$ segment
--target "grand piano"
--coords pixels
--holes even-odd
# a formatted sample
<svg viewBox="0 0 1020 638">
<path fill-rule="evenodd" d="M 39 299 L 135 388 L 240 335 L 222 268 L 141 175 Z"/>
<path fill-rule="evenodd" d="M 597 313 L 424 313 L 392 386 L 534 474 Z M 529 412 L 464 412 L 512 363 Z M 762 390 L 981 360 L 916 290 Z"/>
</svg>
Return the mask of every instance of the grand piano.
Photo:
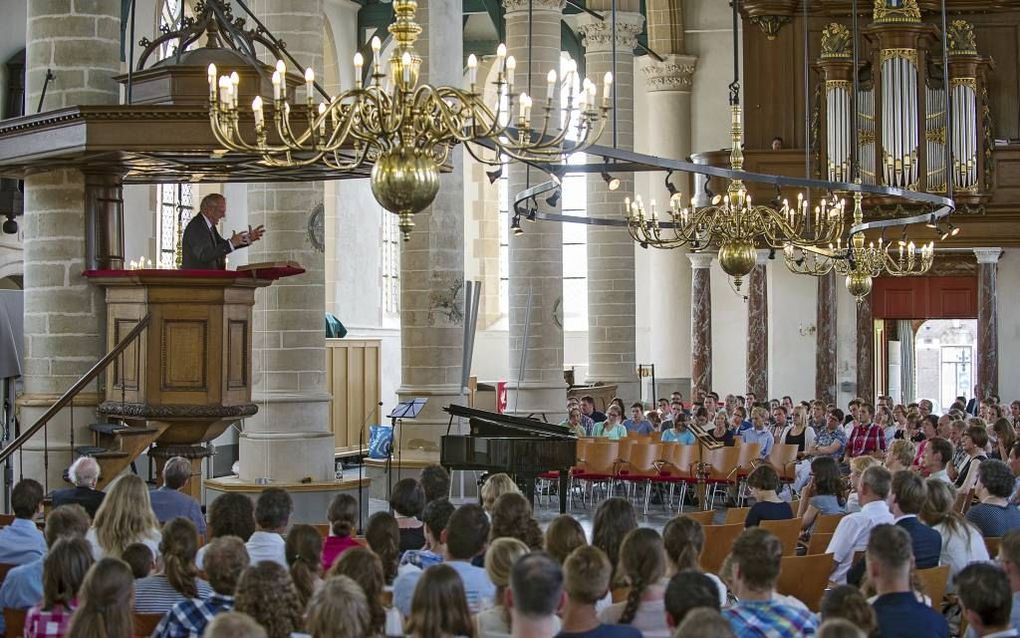
<svg viewBox="0 0 1020 638">
<path fill-rule="evenodd" d="M 569 468 L 576 463 L 576 437 L 564 427 L 528 418 L 509 416 L 452 404 L 443 409 L 454 418 L 466 418 L 469 422 L 469 435 L 446 435 L 441 438 L 440 463 L 448 470 L 478 470 L 507 473 L 514 478 L 534 505 L 536 478 L 542 473 L 554 470 L 559 472 L 559 498 L 560 512 L 565 514 L 569 481 Z"/>
</svg>

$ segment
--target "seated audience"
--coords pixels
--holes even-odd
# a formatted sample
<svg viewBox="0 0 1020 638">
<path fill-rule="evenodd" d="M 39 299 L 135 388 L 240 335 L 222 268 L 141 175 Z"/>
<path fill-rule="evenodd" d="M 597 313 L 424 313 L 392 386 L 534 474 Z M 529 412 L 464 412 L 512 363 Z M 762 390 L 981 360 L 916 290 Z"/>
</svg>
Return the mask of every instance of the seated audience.
<svg viewBox="0 0 1020 638">
<path fill-rule="evenodd" d="M 566 559 L 576 548 L 587 545 L 587 539 L 580 523 L 570 515 L 563 514 L 556 517 L 549 524 L 544 535 L 544 548 L 561 566 Z"/>
<path fill-rule="evenodd" d="M 654 430 L 653 426 L 645 417 L 643 404 L 640 402 L 636 402 L 631 405 L 631 418 L 625 420 L 623 424 L 628 433 L 647 435 L 651 434 Z"/>
<path fill-rule="evenodd" d="M 626 535 L 638 527 L 635 510 L 627 499 L 612 497 L 602 501 L 598 506 L 593 519 L 592 534 L 592 545 L 602 550 L 609 559 L 613 573 L 610 582 L 616 583 L 616 568 L 619 562 L 620 547 Z"/>
<path fill-rule="evenodd" d="M 873 407 L 863 402 L 858 405 L 857 412 L 857 417 L 847 442 L 846 455 L 848 459 L 866 455 L 879 455 L 886 451 L 887 445 L 882 427 L 872 422 L 873 414 Z"/>
<path fill-rule="evenodd" d="M 243 542 L 239 538 L 231 536 L 221 536 L 214 539 L 209 543 L 205 558 L 205 572 L 212 592 L 206 599 L 194 598 L 176 603 L 155 629 L 153 636 L 157 638 L 189 638 L 193 636 L 200 636 L 212 620 L 219 615 L 233 610 L 235 603 L 235 593 L 241 575 L 249 566 L 249 558 Z"/>
<path fill-rule="evenodd" d="M 155 556 L 149 547 L 142 543 L 133 543 L 126 547 L 122 553 L 121 558 L 129 565 L 136 580 L 142 579 L 153 575 L 157 568 Z"/>
<path fill-rule="evenodd" d="M 845 483 L 840 473 L 837 462 L 830 456 L 817 456 L 810 461 L 811 476 L 808 482 L 801 491 L 798 509 L 796 516 L 803 519 L 802 529 L 807 530 L 811 529 L 819 515 L 846 514 L 846 496 Z"/>
<path fill-rule="evenodd" d="M 967 620 L 968 630 L 981 637 L 990 636 L 997 638 L 1014 638 L 1020 635 L 1012 621 L 1012 610 L 1014 597 L 1007 574 L 1000 567 L 985 563 L 974 563 L 964 568 L 958 575 L 958 589 L 963 619 Z"/>
<path fill-rule="evenodd" d="M 685 571 L 701 571 L 699 560 L 705 541 L 704 529 L 699 522 L 686 516 L 680 515 L 667 522 L 663 530 L 663 543 L 667 559 L 667 576 L 671 577 Z M 717 575 L 706 572 L 705 576 L 714 583 L 718 593 L 719 607 L 726 605 L 727 595 L 727 587 Z"/>
<path fill-rule="evenodd" d="M 974 488 L 978 473 L 978 468 L 987 458 L 985 451 L 988 441 L 987 431 L 983 425 L 970 425 L 962 435 L 960 445 L 962 450 L 967 455 L 962 464 L 956 467 L 957 475 L 955 485 L 958 489 L 967 490 Z"/>
<path fill-rule="evenodd" d="M 33 520 L 35 516 L 41 513 L 44 495 L 43 486 L 33 479 L 23 479 L 14 486 L 11 495 L 11 505 L 14 515 L 14 521 L 0 529 L 0 563 L 12 565 L 21 565 L 38 560 L 45 554 L 47 545 L 45 536 Z"/>
<path fill-rule="evenodd" d="M 710 608 L 698 608 L 691 611 L 686 618 L 678 627 L 674 637 L 679 638 L 737 638 L 730 622 L 720 612 Z"/>
<path fill-rule="evenodd" d="M 208 529 L 207 544 L 200 549 L 196 557 L 196 566 L 200 569 L 204 569 L 204 553 L 207 549 L 212 539 L 225 536 L 234 536 L 246 543 L 255 531 L 254 507 L 251 499 L 243 494 L 233 493 L 224 493 L 215 498 L 208 508 Z"/>
<path fill-rule="evenodd" d="M 864 456 L 851 459 L 848 465 L 850 470 L 849 479 L 851 487 L 851 491 L 847 498 L 847 513 L 859 512 L 861 508 L 859 500 L 859 485 L 861 477 L 866 469 L 874 465 L 879 465 L 879 463 L 873 456 Z"/>
<path fill-rule="evenodd" d="M 738 433 L 742 435 L 745 444 L 752 443 L 758 443 L 760 446 L 760 459 L 768 459 L 774 444 L 774 437 L 767 427 L 768 419 L 768 412 L 763 408 L 758 407 L 751 410 L 751 427 L 744 429 Z"/>
<path fill-rule="evenodd" d="M 44 587 L 45 555 L 12 569 L 7 573 L 0 588 L 0 609 L 8 608 L 15 609 L 28 609 L 43 599 Z M 69 504 L 56 507 L 47 517 L 45 531 L 45 539 L 47 547 L 51 548 L 62 538 L 84 538 L 90 523 L 87 513 L 79 504 Z M 0 615 L 0 632 L 5 629 Z"/>
<path fill-rule="evenodd" d="M 177 517 L 185 517 L 192 521 L 195 525 L 199 534 L 203 536 L 206 532 L 206 521 L 199 504 L 194 498 L 183 492 L 187 487 L 191 478 L 192 471 L 191 462 L 181 457 L 173 457 L 166 462 L 163 468 L 163 486 L 150 492 L 150 496 L 153 512 L 161 525 Z"/>
<path fill-rule="evenodd" d="M 725 411 L 718 411 L 713 418 L 713 427 L 709 432 L 710 436 L 717 442 L 721 442 L 726 446 L 734 446 L 734 431 L 730 429 Z M 702 407 L 699 411 L 705 411 L 707 416 L 707 412 Z"/>
<path fill-rule="evenodd" d="M 953 448 L 951 443 L 946 439 L 937 437 L 928 441 L 922 461 L 923 470 L 929 478 L 933 478 L 947 483 L 952 485 L 953 482 L 948 473 L 947 468 L 953 456 Z"/>
<path fill-rule="evenodd" d="M 788 424 L 784 421 L 787 416 L 787 409 L 779 405 L 772 411 L 776 418 L 776 428 L 780 430 L 777 439 L 780 444 L 798 445 L 798 454 L 815 447 L 815 433 L 813 429 L 807 426 L 807 416 L 805 408 L 801 406 L 794 408 L 792 416 L 792 423 Z"/>
<path fill-rule="evenodd" d="M 475 638 L 474 626 L 467 602 L 464 584 L 460 576 L 450 563 L 442 563 L 428 568 L 422 572 L 413 589 L 413 596 L 404 627 L 406 635 L 415 638 L 426 638 L 464 636 Z"/>
<path fill-rule="evenodd" d="M 916 449 L 913 443 L 904 439 L 898 439 L 890 442 L 885 458 L 884 465 L 892 474 L 902 470 L 908 470 L 912 468 L 914 459 L 916 455 Z M 922 444 L 926 442 L 922 440 Z"/>
<path fill-rule="evenodd" d="M 567 427 L 570 433 L 579 438 L 588 436 L 590 432 L 585 427 L 582 421 L 583 416 L 579 408 L 575 407 L 569 410 L 567 417 L 561 424 Z"/>
<path fill-rule="evenodd" d="M 94 559 L 98 560 L 107 556 L 119 558 L 126 547 L 134 542 L 141 542 L 150 548 L 158 559 L 160 552 L 161 534 L 159 524 L 151 509 L 149 491 L 141 478 L 133 474 L 124 474 L 113 482 L 94 518 L 93 525 L 85 536 L 92 546 Z"/>
<path fill-rule="evenodd" d="M 849 585 L 839 585 L 825 592 L 820 605 L 820 616 L 823 623 L 835 620 L 845 620 L 857 627 L 867 636 L 873 636 L 877 629 L 877 620 L 874 609 L 870 605 L 862 592 L 856 587 Z"/>
<path fill-rule="evenodd" d="M 599 617 L 602 622 L 629 625 L 639 629 L 646 638 L 667 637 L 671 634 L 665 623 L 665 607 L 664 600 L 666 581 L 667 561 L 662 539 L 656 531 L 650 528 L 640 528 L 627 533 L 620 550 L 618 581 L 629 589 L 626 601 L 613 604 L 601 611 Z"/>
<path fill-rule="evenodd" d="M 285 546 L 285 554 L 292 580 L 297 591 L 302 608 L 306 607 L 314 591 L 322 585 L 322 537 L 316 528 L 306 524 L 299 524 L 293 526 L 287 535 Z"/>
<path fill-rule="evenodd" d="M 423 575 L 438 567 L 449 567 L 458 576 L 459 588 L 466 592 L 468 606 L 472 613 L 477 613 L 490 604 L 496 589 L 485 570 L 471 564 L 472 559 L 485 551 L 490 528 L 488 519 L 480 506 L 469 504 L 460 507 L 452 514 L 443 533 L 444 562 L 421 572 L 416 570 L 403 573 L 393 582 L 393 605 L 409 620 L 412 615 L 412 599 L 417 597 L 416 588 Z"/>
<path fill-rule="evenodd" d="M 288 492 L 280 488 L 267 488 L 261 492 L 257 500 L 254 513 L 256 526 L 256 531 L 250 535 L 246 545 L 251 564 L 255 566 L 264 561 L 271 561 L 286 569 L 285 542 L 283 535 L 286 531 L 293 508 L 292 500 Z M 273 631 L 267 628 L 272 638 Z"/>
<path fill-rule="evenodd" d="M 206 599 L 213 593 L 207 582 L 198 579 L 198 570 L 194 562 L 198 547 L 198 535 L 194 524 L 187 518 L 176 518 L 164 525 L 160 547 L 162 568 L 154 575 L 138 580 L 135 586 L 135 612 L 140 613 L 166 613 L 177 603 L 187 599 L 200 598 Z"/>
<path fill-rule="evenodd" d="M 583 414 L 592 419 L 594 423 L 606 420 L 606 414 L 596 409 L 594 403 L 594 398 L 589 395 L 585 395 L 580 400 L 580 407 Z"/>
<path fill-rule="evenodd" d="M 949 566 L 950 570 L 946 593 L 953 593 L 955 589 L 955 577 L 965 566 L 973 562 L 989 560 L 988 552 L 980 531 L 955 509 L 956 492 L 951 484 L 936 478 L 929 477 L 926 482 L 927 490 L 927 499 L 919 515 L 921 519 L 941 535 L 941 548 L 939 564 Z"/>
<path fill-rule="evenodd" d="M 481 487 L 481 495 L 482 505 L 486 513 L 491 514 L 494 504 L 499 497 L 506 493 L 520 493 L 520 490 L 516 484 L 510 476 L 504 473 L 497 473 L 489 476 Z"/>
<path fill-rule="evenodd" d="M 419 550 L 424 547 L 426 541 L 422 522 L 419 518 L 425 506 L 425 493 L 416 479 L 406 478 L 397 482 L 394 486 L 390 496 L 389 503 L 397 521 L 400 531 L 399 551 Z"/>
<path fill-rule="evenodd" d="M 686 414 L 680 413 L 673 422 L 673 427 L 662 432 L 661 439 L 662 442 L 676 442 L 683 445 L 692 445 L 696 443 L 696 438 L 694 434 L 688 426 Z M 732 443 L 732 434 L 729 439 Z M 725 438 L 725 434 L 721 435 Z"/>
<path fill-rule="evenodd" d="M 626 437 L 628 431 L 622 420 L 622 409 L 614 404 L 608 408 L 606 419 L 596 422 L 592 434 L 595 437 L 607 438 L 611 440 L 618 440 Z"/>
<path fill-rule="evenodd" d="M 703 607 L 719 611 L 721 607 L 719 600 L 719 591 L 714 582 L 706 574 L 693 570 L 685 570 L 674 575 L 670 580 L 665 593 L 666 623 L 670 629 L 675 630 L 685 619 L 691 610 Z"/>
<path fill-rule="evenodd" d="M 339 577 L 349 577 L 359 586 L 365 597 L 368 611 L 368 618 L 364 635 L 374 636 L 391 635 L 401 635 L 402 629 L 399 614 L 394 610 L 391 618 L 383 604 L 383 596 L 385 585 L 381 560 L 370 549 L 359 547 L 344 553 L 338 560 L 328 574 L 327 582 Z"/>
<path fill-rule="evenodd" d="M 426 546 L 420 550 L 409 550 L 402 553 L 400 560 L 400 567 L 409 566 L 424 569 L 434 564 L 442 563 L 443 545 L 440 539 L 455 508 L 445 497 L 428 502 L 423 511 L 422 517 L 426 539 Z"/>
<path fill-rule="evenodd" d="M 874 465 L 863 472 L 858 488 L 861 510 L 844 516 L 839 522 L 825 553 L 832 553 L 835 564 L 830 580 L 838 584 L 847 583 L 847 576 L 855 552 L 867 549 L 869 535 L 874 527 L 880 524 L 893 523 L 894 518 L 886 503 L 890 491 L 892 478 L 888 470 L 879 465 Z"/>
<path fill-rule="evenodd" d="M 976 492 L 979 502 L 968 509 L 966 515 L 967 520 L 975 524 L 984 536 L 1000 537 L 1015 529 L 1020 529 L 1020 510 L 1009 502 L 1013 490 L 1014 478 L 1009 468 L 1004 462 L 996 460 L 985 460 L 978 466 Z"/>
<path fill-rule="evenodd" d="M 780 499 L 777 494 L 780 483 L 778 475 L 771 465 L 763 464 L 754 469 L 746 479 L 746 484 L 755 503 L 750 507 L 745 520 L 745 527 L 754 527 L 764 520 L 787 520 L 793 518 L 793 512 L 789 503 Z"/>
<path fill-rule="evenodd" d="M 322 547 L 321 567 L 323 571 L 327 571 L 344 551 L 359 546 L 354 538 L 356 533 L 359 510 L 357 499 L 348 494 L 338 493 L 332 500 L 327 512 L 327 519 L 330 524 L 329 533 Z"/>
<path fill-rule="evenodd" d="M 377 512 L 370 517 L 366 529 L 366 541 L 369 547 L 382 561 L 385 581 L 387 585 L 392 585 L 398 574 L 401 557 L 400 546 L 400 529 L 395 517 L 387 512 Z M 488 531 L 488 526 L 486 526 L 486 534 Z"/>
<path fill-rule="evenodd" d="M 76 487 L 58 489 L 51 492 L 52 507 L 57 507 L 67 504 L 80 504 L 88 514 L 90 518 L 94 518 L 98 509 L 104 498 L 105 494 L 95 489 L 100 475 L 100 469 L 95 457 L 82 456 L 75 460 L 68 470 L 69 479 Z"/>
<path fill-rule="evenodd" d="M 491 522 L 490 541 L 504 537 L 512 537 L 522 541 L 530 548 L 536 550 L 541 550 L 543 545 L 543 534 L 537 522 L 533 517 L 530 502 L 520 493 L 509 493 L 499 497 L 494 505 L 491 515 Z"/>
<path fill-rule="evenodd" d="M 202 638 L 267 638 L 266 630 L 259 625 L 251 616 L 238 612 L 226 612 L 217 615 L 207 626 Z"/>
<path fill-rule="evenodd" d="M 373 635 L 370 604 L 367 596 L 355 581 L 346 576 L 340 575 L 329 578 L 314 595 L 309 604 L 305 622 L 306 633 L 313 638 L 359 638 Z"/>
<path fill-rule="evenodd" d="M 994 422 L 991 429 L 995 436 L 994 449 L 990 458 L 996 458 L 1000 460 L 1007 461 L 1009 457 L 1009 451 L 1017 439 L 1015 430 L 1013 424 L 1008 420 L 1004 418 L 1000 418 Z"/>
<path fill-rule="evenodd" d="M 1002 538 L 997 559 L 1008 577 L 1012 594 L 1012 604 L 1010 616 L 1010 625 L 1015 628 L 1020 627 L 1020 530 L 1010 532 Z M 975 632 L 968 630 L 965 638 L 975 638 Z"/>
<path fill-rule="evenodd" d="M 90 545 L 81 537 L 65 537 L 58 540 L 50 549 L 44 560 L 42 601 L 29 609 L 25 618 L 23 635 L 27 638 L 60 637 L 66 634 L 69 621 L 77 603 L 78 593 L 93 562 Z"/>
<path fill-rule="evenodd" d="M 301 605 L 298 593 L 286 569 L 273 560 L 264 560 L 250 566 L 243 571 L 237 585 L 235 599 L 235 609 L 249 615 L 266 630 L 268 638 L 291 638 L 291 634 L 302 632 L 304 609 Z"/>
<path fill-rule="evenodd" d="M 821 623 L 815 635 L 816 638 L 868 638 L 867 634 L 849 621 L 841 618 L 835 618 Z"/>
<path fill-rule="evenodd" d="M 890 524 L 879 524 L 872 529 L 866 550 L 867 574 L 878 595 L 871 601 L 876 614 L 880 635 L 884 638 L 904 638 L 919 636 L 948 638 L 948 623 L 942 615 L 920 600 L 911 585 L 911 574 L 913 558 L 910 534 L 904 528 Z"/>
<path fill-rule="evenodd" d="M 506 604 L 506 591 L 510 583 L 510 574 L 515 562 L 530 552 L 530 548 L 520 540 L 510 537 L 504 537 L 493 540 L 486 551 L 484 561 L 486 573 L 495 587 L 494 604 L 478 613 L 476 617 L 479 638 L 496 638 L 510 634 L 510 612 Z"/>
<path fill-rule="evenodd" d="M 94 563 L 87 573 L 79 590 L 78 603 L 72 615 L 65 635 L 69 638 L 132 638 L 133 634 L 134 580 L 129 568 L 120 558 L 106 557 Z"/>
<path fill-rule="evenodd" d="M 554 638 L 560 630 L 560 621 L 557 615 L 560 611 L 564 602 L 563 589 L 564 574 L 561 567 L 554 559 L 544 552 L 539 551 L 522 556 L 514 563 L 510 578 L 511 595 L 507 597 L 511 612 L 512 638 Z"/>
<path fill-rule="evenodd" d="M 422 469 L 421 475 L 419 481 L 425 495 L 426 505 L 436 500 L 449 498 L 451 481 L 449 473 L 440 464 L 429 465 Z"/>
<path fill-rule="evenodd" d="M 561 630 L 557 638 L 642 638 L 638 629 L 624 625 L 608 625 L 601 623 L 595 605 L 607 596 L 610 588 L 611 566 L 604 552 L 593 546 L 583 546 L 574 550 L 563 563 L 565 600 L 561 615 Z"/>
<path fill-rule="evenodd" d="M 732 569 L 732 583 L 733 591 L 739 602 L 723 611 L 723 617 L 729 621 L 734 633 L 740 636 L 762 635 L 778 638 L 791 638 L 813 634 L 817 627 L 815 615 L 805 609 L 788 605 L 775 599 L 775 588 L 779 575 L 783 550 L 781 541 L 773 534 L 761 528 L 750 528 L 744 530 L 733 543 L 730 558 Z"/>
</svg>

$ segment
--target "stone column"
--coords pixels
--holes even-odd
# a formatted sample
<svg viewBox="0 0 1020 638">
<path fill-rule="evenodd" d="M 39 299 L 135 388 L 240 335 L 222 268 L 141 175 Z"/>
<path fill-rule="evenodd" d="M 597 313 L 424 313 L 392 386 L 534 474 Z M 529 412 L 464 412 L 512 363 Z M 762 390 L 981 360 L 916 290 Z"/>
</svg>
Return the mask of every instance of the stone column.
<svg viewBox="0 0 1020 638">
<path fill-rule="evenodd" d="M 467 403 L 459 398 L 464 324 L 464 211 L 462 151 L 459 147 L 451 155 L 452 171 L 441 175 L 439 191 L 431 207 L 415 216 L 416 227 L 402 247 L 400 311 L 401 329 L 401 384 L 397 392 L 400 401 L 421 397 L 429 400 L 418 418 L 407 424 L 408 433 L 397 430 L 397 453 L 402 461 L 438 460 L 440 436 L 445 433 L 449 418 L 442 409 L 451 403 Z M 424 30 L 416 45 L 423 59 L 420 83 L 463 86 L 462 16 L 459 4 L 435 0 L 418 1 L 417 17 Z M 442 37 L 431 37 L 433 27 Z"/>
<path fill-rule="evenodd" d="M 519 414 L 545 413 L 550 421 L 564 412 L 566 385 L 563 376 L 563 314 L 557 307 L 562 298 L 562 224 L 550 222 L 530 223 L 522 221 L 525 233 L 509 238 L 509 382 L 508 411 Z M 518 59 L 515 83 L 519 90 L 526 90 L 530 71 L 532 93 L 543 94 L 548 70 L 553 69 L 559 73 L 561 26 L 563 0 L 504 0 L 508 52 Z M 546 175 L 514 162 L 509 166 L 509 190 L 511 201 L 516 193 L 547 179 Z M 529 42 L 529 3 L 531 8 L 531 44 L 532 60 L 528 60 Z M 543 210 L 557 212 L 559 207 L 548 207 L 543 201 Z M 522 351 L 526 355 L 522 370 Z"/>
<path fill-rule="evenodd" d="M 102 291 L 93 287 L 80 275 L 86 266 L 85 209 L 85 177 L 76 170 L 60 170 L 28 177 L 25 181 L 24 251 L 24 306 L 25 362 L 24 393 L 19 400 L 22 429 L 31 426 L 53 402 L 103 355 L 105 311 Z M 119 86 L 112 78 L 120 72 L 120 0 L 60 0 L 27 2 L 27 102 L 34 108 L 38 103 L 48 68 L 56 75 L 47 88 L 43 111 L 78 105 L 119 103 Z M 94 421 L 99 389 L 94 382 L 66 409 L 50 422 L 45 444 L 42 434 L 25 444 L 23 474 L 43 482 L 48 489 L 62 488 L 61 474 L 72 459 L 72 445 L 89 444 L 87 424 Z"/>
<path fill-rule="evenodd" d="M 874 323 L 872 309 L 872 297 L 870 293 L 857 304 L 857 335 L 856 339 L 857 349 L 856 373 L 857 377 L 857 396 L 869 402 L 874 402 Z"/>
<path fill-rule="evenodd" d="M 978 327 L 976 360 L 977 384 L 980 389 L 980 397 L 984 398 L 998 393 L 998 325 L 996 296 L 997 292 L 997 265 L 1002 253 L 1001 248 L 974 248 L 978 263 Z"/>
<path fill-rule="evenodd" d="M 836 401 L 837 345 L 837 325 L 836 321 L 837 305 L 837 280 L 835 271 L 831 271 L 827 275 L 817 278 L 817 292 L 818 302 L 816 314 L 816 361 L 815 398 L 827 403 L 832 403 Z"/>
<path fill-rule="evenodd" d="M 712 389 L 712 320 L 710 267 L 715 255 L 710 253 L 688 253 L 692 268 L 691 311 L 691 344 L 692 396 L 697 396 L 699 392 L 706 392 Z"/>
<path fill-rule="evenodd" d="M 638 396 L 638 380 L 636 374 L 635 275 L 634 242 L 625 228 L 589 226 L 587 231 L 588 247 L 588 380 L 618 385 L 617 394 L 629 401 Z M 586 75 L 599 87 L 606 72 L 614 73 L 615 112 L 610 113 L 610 121 L 599 141 L 600 145 L 611 146 L 615 143 L 621 149 L 633 149 L 633 51 L 643 24 L 643 17 L 637 11 L 637 2 L 621 2 L 617 3 L 615 34 L 615 66 L 613 62 L 614 33 L 611 23 L 610 1 L 588 2 L 588 7 L 601 12 L 606 18 L 603 22 L 583 13 L 579 20 L 579 29 L 585 49 Z M 629 174 L 613 174 L 622 182 L 617 190 L 611 191 L 600 175 L 592 174 L 587 177 L 587 209 L 589 216 L 618 219 L 622 214 L 624 199 L 633 192 L 633 177 Z"/>
<path fill-rule="evenodd" d="M 758 250 L 757 255 L 757 264 L 750 274 L 748 282 L 748 296 L 746 370 L 746 390 L 767 401 L 768 397 L 769 334 L 768 327 L 768 298 L 766 265 L 768 258 L 768 250 Z"/>
<path fill-rule="evenodd" d="M 254 313 L 253 376 L 253 401 L 260 411 L 247 421 L 239 441 L 240 479 L 248 483 L 267 476 L 277 483 L 298 482 L 309 478 L 314 482 L 332 482 L 334 447 L 328 412 L 330 397 L 325 388 L 325 356 L 323 318 L 325 309 L 324 256 L 313 247 L 307 233 L 307 219 L 315 207 L 323 203 L 324 189 L 321 182 L 292 184 L 253 184 L 248 187 L 249 222 L 253 226 L 266 225 L 266 237 L 248 249 L 250 263 L 293 259 L 308 271 L 300 276 L 283 279 L 257 293 Z M 253 10 L 273 33 L 288 44 L 288 50 L 304 66 L 311 66 L 322 78 L 322 0 L 257 0 Z M 231 234 L 229 204 L 223 234 Z"/>
<path fill-rule="evenodd" d="M 691 376 L 689 352 L 691 348 L 686 309 L 690 304 L 691 266 L 684 250 L 650 250 L 648 254 L 650 270 L 656 274 L 656 288 L 650 296 L 648 309 L 654 325 L 660 319 L 668 317 L 671 329 L 652 329 L 649 338 L 650 349 L 658 376 L 665 378 L 685 378 Z M 644 70 L 648 91 L 647 102 L 648 154 L 681 160 L 691 154 L 691 93 L 696 57 L 685 55 L 666 55 L 661 63 L 646 55 Z M 687 199 L 691 194 L 690 180 L 684 175 L 674 174 L 670 180 Z M 647 195 L 661 202 L 667 202 L 670 196 L 662 181 L 656 176 L 652 181 L 657 193 Z"/>
</svg>

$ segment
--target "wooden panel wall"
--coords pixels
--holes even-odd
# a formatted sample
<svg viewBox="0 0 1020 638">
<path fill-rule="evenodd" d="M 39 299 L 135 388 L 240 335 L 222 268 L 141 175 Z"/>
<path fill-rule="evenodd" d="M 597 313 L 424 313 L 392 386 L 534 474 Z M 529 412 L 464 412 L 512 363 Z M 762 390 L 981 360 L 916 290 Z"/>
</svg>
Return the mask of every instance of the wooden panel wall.
<svg viewBox="0 0 1020 638">
<path fill-rule="evenodd" d="M 911 277 L 897 278 L 883 277 L 876 279 L 872 291 L 873 315 L 875 319 L 960 319 L 977 317 L 977 278 L 972 276 L 966 277 Z"/>
<path fill-rule="evenodd" d="M 326 339 L 327 386 L 332 395 L 331 420 L 337 454 L 356 449 L 360 442 L 367 446 L 369 426 L 383 422 L 384 418 L 378 405 L 381 397 L 381 368 L 380 363 L 381 339 Z"/>
</svg>

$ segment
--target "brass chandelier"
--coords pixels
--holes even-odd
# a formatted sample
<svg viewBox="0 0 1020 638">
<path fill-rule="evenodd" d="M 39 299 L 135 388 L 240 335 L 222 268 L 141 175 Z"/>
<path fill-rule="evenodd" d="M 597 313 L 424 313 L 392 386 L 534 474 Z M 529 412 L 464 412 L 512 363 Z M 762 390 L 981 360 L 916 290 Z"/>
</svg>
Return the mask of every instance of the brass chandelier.
<svg viewBox="0 0 1020 638">
<path fill-rule="evenodd" d="M 574 86 L 576 67 L 565 70 L 563 96 L 558 95 L 556 70 L 549 70 L 545 98 L 514 94 L 515 60 L 501 43 L 497 51 L 496 101 L 493 106 L 486 104 L 477 80 L 477 57 L 469 55 L 467 88 L 418 84 L 422 59 L 413 46 L 423 28 L 415 22 L 417 0 L 393 0 L 395 20 L 388 28 L 396 41 L 384 72 L 380 58 L 381 41 L 373 37 L 372 70 L 366 87 L 361 80 L 364 60 L 360 52 L 354 55 L 355 87 L 315 105 L 313 70 L 304 71 L 306 103 L 292 105 L 287 96 L 287 66 L 279 60 L 273 75 L 274 96 L 270 105 L 256 95 L 248 114 L 243 115 L 237 101 L 239 79 L 236 74 L 218 77 L 215 65 L 209 65 L 210 122 L 215 136 L 227 151 L 255 154 L 265 166 L 291 168 L 320 162 L 337 171 L 348 171 L 371 164 L 371 186 L 374 197 L 383 208 L 399 216 L 399 227 L 405 242 L 414 226 L 413 215 L 429 206 L 438 192 L 440 171 L 454 146 L 461 143 L 476 160 L 495 167 L 504 157 L 524 162 L 555 163 L 594 144 L 605 127 L 611 103 L 612 74 L 605 74 L 598 100 L 594 83 L 585 78 L 575 95 Z M 568 111 L 576 107 L 580 112 L 572 138 L 568 142 L 568 126 L 560 126 L 560 100 Z M 472 144 L 495 155 L 490 159 L 472 149 Z M 533 106 L 542 112 L 533 118 Z M 507 95 L 506 106 L 499 97 Z"/>
<path fill-rule="evenodd" d="M 708 206 L 698 207 L 694 197 L 687 206 L 679 193 L 671 196 L 664 220 L 660 220 L 654 200 L 647 211 L 640 197 L 625 200 L 627 226 L 631 237 L 642 246 L 664 249 L 687 247 L 696 252 L 718 247 L 719 262 L 723 270 L 732 277 L 737 288 L 756 265 L 756 248 L 785 249 L 792 246 L 823 246 L 839 242 L 844 230 L 845 204 L 844 200 L 824 199 L 812 209 L 801 194 L 794 205 L 785 199 L 776 207 L 754 204 L 742 180 L 732 178 L 725 196 L 716 195 Z M 731 107 L 731 129 L 732 147 L 730 157 L 731 168 L 736 171 L 743 170 L 741 107 L 735 103 Z"/>
</svg>

